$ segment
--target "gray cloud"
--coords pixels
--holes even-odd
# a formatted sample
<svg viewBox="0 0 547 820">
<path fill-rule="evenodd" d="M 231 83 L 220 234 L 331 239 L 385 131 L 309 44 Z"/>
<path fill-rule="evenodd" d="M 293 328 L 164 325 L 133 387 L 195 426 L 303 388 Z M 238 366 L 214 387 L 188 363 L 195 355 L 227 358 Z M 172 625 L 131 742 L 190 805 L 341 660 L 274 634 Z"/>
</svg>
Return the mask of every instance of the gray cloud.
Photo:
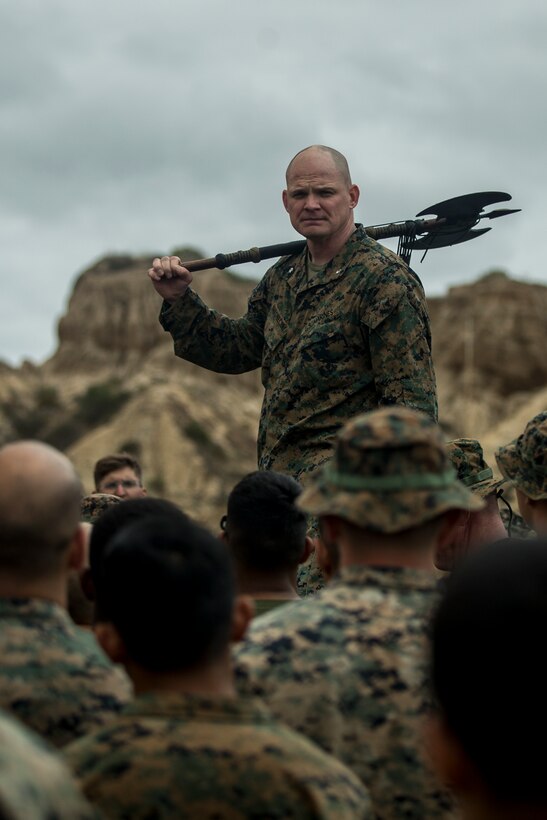
<svg viewBox="0 0 547 820">
<path fill-rule="evenodd" d="M 464 0 L 454 7 L 423 0 L 385 4 L 348 0 L 335 5 L 325 0 L 282 0 L 268 6 L 248 0 L 190 0 L 176 5 L 165 0 L 100 0 L 84 5 L 62 0 L 21 0 L 0 9 L 1 70 L 0 75 L 0 237 L 4 258 L 0 358 L 15 362 L 26 356 L 41 360 L 53 349 L 56 318 L 61 314 L 77 271 L 107 251 L 166 251 L 183 243 L 202 247 L 207 254 L 295 238 L 279 201 L 285 167 L 292 154 L 315 141 L 333 145 L 347 154 L 354 178 L 363 190 L 356 218 L 367 224 L 408 217 L 439 200 L 477 190 L 508 190 L 523 213 L 492 223 L 493 231 L 475 242 L 429 254 L 417 268 L 429 293 L 437 293 L 493 267 L 505 267 L 516 275 L 547 281 L 539 239 L 544 222 L 546 112 L 543 103 L 546 60 L 547 9 L 537 0 L 500 1 L 493 7 Z M 246 271 L 258 276 L 266 266 L 254 266 Z"/>
</svg>

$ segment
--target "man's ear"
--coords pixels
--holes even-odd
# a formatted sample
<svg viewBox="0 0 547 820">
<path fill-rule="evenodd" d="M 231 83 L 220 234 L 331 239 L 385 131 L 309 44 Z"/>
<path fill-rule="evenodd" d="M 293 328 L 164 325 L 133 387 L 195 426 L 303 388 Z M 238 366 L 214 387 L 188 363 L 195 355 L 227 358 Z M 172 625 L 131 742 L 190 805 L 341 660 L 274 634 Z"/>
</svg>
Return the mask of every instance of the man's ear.
<svg viewBox="0 0 547 820">
<path fill-rule="evenodd" d="M 67 556 L 68 568 L 79 572 L 85 567 L 86 541 L 87 535 L 81 524 L 79 524 L 70 542 Z"/>
<path fill-rule="evenodd" d="M 248 627 L 255 613 L 255 608 L 254 603 L 251 597 L 246 595 L 238 595 L 235 599 L 233 609 L 231 639 L 232 642 L 240 642 L 244 637 Z"/>
<path fill-rule="evenodd" d="M 444 571 L 453 571 L 457 560 L 457 556 L 463 553 L 467 547 L 467 537 L 466 526 L 469 514 L 467 510 L 449 510 L 443 514 L 437 535 L 434 558 L 434 563 L 437 569 Z"/>
<path fill-rule="evenodd" d="M 302 564 L 306 562 L 311 554 L 314 550 L 317 539 L 313 540 L 310 536 L 306 535 L 305 540 L 304 547 L 301 555 L 299 559 L 298 564 Z"/>
<path fill-rule="evenodd" d="M 287 190 L 283 190 L 282 195 L 282 199 L 285 210 L 288 211 L 288 195 Z"/>
<path fill-rule="evenodd" d="M 127 660 L 127 654 L 124 642 L 116 628 L 111 622 L 101 621 L 93 627 L 96 638 L 103 650 L 113 663 L 117 663 L 124 664 Z"/>
<path fill-rule="evenodd" d="M 456 795 L 468 794 L 475 791 L 479 788 L 479 781 L 474 767 L 468 758 L 459 742 L 454 736 L 441 715 L 435 713 L 429 715 L 423 727 L 424 746 L 430 767 L 437 775 L 438 779 L 445 785 L 454 791 Z"/>
<path fill-rule="evenodd" d="M 315 542 L 315 551 L 318 564 L 326 580 L 329 581 L 332 577 L 335 571 L 335 569 L 332 564 L 330 553 L 321 537 L 318 537 Z"/>
<path fill-rule="evenodd" d="M 350 198 L 350 206 L 352 209 L 356 207 L 359 201 L 360 194 L 360 190 L 358 186 L 354 184 L 352 184 L 349 190 Z"/>
</svg>

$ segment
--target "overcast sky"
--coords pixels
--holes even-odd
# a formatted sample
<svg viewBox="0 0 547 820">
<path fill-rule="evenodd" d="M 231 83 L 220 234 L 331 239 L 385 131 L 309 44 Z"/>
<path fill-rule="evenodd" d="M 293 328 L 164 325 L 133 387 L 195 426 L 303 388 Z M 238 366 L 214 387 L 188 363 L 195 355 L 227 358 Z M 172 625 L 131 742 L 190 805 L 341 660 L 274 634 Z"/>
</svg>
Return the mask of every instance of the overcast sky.
<svg viewBox="0 0 547 820">
<path fill-rule="evenodd" d="M 355 217 L 366 225 L 410 218 L 427 206 L 456 195 L 483 190 L 508 191 L 523 212 L 491 222 L 492 232 L 470 243 L 430 252 L 422 265 L 416 252 L 412 262 L 431 296 L 500 266 L 519 278 L 547 283 L 543 243 L 547 212 L 547 47 L 547 4 L 542 0 L 443 3 L 426 0 L 337 0 L 115 0 L 7 0 L 0 5 L 0 237 L 2 276 L 0 359 L 18 365 L 25 357 L 41 363 L 56 346 L 56 322 L 65 309 L 76 274 L 107 252 L 168 252 L 176 246 L 194 245 L 207 255 L 297 239 L 280 202 L 287 161 L 304 146 L 322 142 L 344 152 L 362 196 Z M 266 268 L 264 263 L 244 269 L 258 277 Z"/>
</svg>

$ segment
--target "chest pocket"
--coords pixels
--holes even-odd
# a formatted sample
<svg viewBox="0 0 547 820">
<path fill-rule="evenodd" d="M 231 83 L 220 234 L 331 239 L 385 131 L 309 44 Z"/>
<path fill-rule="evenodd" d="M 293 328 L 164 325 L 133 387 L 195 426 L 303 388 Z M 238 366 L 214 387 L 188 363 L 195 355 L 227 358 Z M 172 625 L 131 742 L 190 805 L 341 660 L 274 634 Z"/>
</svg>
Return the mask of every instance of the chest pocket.
<svg viewBox="0 0 547 820">
<path fill-rule="evenodd" d="M 303 336 L 298 347 L 298 360 L 295 364 L 302 380 L 302 384 L 308 389 L 314 387 L 321 391 L 334 389 L 346 383 L 354 370 L 356 352 L 348 342 L 347 338 L 339 325 L 328 324 L 315 327 Z"/>
</svg>

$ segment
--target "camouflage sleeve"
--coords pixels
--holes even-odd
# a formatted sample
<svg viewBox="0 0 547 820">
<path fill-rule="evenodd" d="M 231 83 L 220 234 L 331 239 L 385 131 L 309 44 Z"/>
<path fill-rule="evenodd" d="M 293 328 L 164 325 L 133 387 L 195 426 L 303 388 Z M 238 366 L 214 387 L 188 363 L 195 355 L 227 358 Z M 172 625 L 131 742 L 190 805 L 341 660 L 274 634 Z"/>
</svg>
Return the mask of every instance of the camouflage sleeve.
<svg viewBox="0 0 547 820">
<path fill-rule="evenodd" d="M 212 371 L 231 374 L 243 373 L 261 366 L 264 340 L 263 331 L 266 315 L 266 276 L 253 291 L 249 299 L 247 312 L 242 318 L 232 319 L 208 307 L 195 292 L 190 289 L 185 295 L 172 304 L 164 303 L 160 315 L 160 322 L 165 330 L 173 337 L 175 354 L 184 359 Z"/>
<path fill-rule="evenodd" d="M 0 715 L 0 817 L 12 820 L 99 820 L 102 815 L 85 800 L 65 763 L 35 737 L 4 715 Z"/>
<path fill-rule="evenodd" d="M 435 375 L 432 362 L 430 325 L 424 297 L 415 287 L 395 276 L 383 284 L 377 300 L 373 300 L 364 312 L 363 320 L 368 338 L 375 383 L 380 405 L 405 405 L 425 412 L 436 421 L 438 413 Z M 385 272 L 389 277 L 391 272 L 388 268 Z"/>
</svg>

